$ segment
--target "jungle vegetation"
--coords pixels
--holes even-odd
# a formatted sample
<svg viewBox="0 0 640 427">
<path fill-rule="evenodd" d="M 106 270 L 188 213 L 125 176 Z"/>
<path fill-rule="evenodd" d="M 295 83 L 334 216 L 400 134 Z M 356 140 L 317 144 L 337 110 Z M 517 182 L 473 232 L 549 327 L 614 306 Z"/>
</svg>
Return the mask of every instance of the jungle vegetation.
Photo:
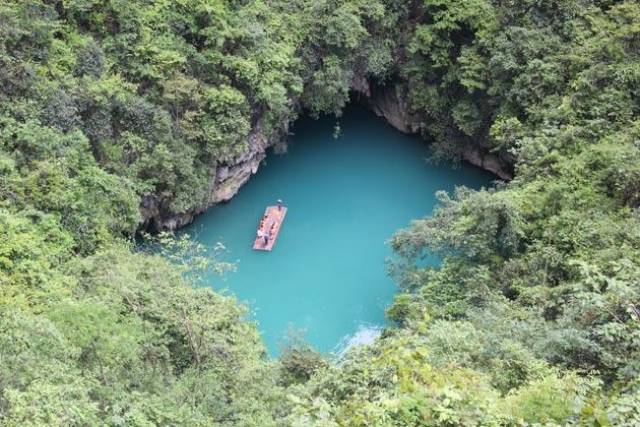
<svg viewBox="0 0 640 427">
<path fill-rule="evenodd" d="M 547 425 L 632 426 L 640 424 L 640 6 L 632 0 L 5 0 L 0 3 L 0 425 L 403 426 Z M 136 252 L 131 238 L 141 225 L 139 206 L 143 197 L 156 197 L 167 212 L 180 213 L 206 201 L 209 180 L 216 167 L 241 155 L 252 132 L 278 139 L 299 114 L 340 114 L 358 78 L 379 86 L 392 85 L 406 100 L 438 158 L 456 158 L 474 144 L 509 161 L 515 178 L 490 190 L 441 193 L 439 209 L 393 236 L 390 242 L 400 259 L 390 269 L 401 289 L 386 315 L 395 322 L 374 345 L 353 349 L 339 360 L 328 360 L 303 343 L 293 343 L 278 360 L 269 360 L 256 328 L 236 300 L 196 286 L 201 269 L 227 267 L 187 241 L 158 236 L 166 250 L 159 253 Z M 429 251 L 444 258 L 439 268 L 421 268 L 420 258 Z"/>
</svg>

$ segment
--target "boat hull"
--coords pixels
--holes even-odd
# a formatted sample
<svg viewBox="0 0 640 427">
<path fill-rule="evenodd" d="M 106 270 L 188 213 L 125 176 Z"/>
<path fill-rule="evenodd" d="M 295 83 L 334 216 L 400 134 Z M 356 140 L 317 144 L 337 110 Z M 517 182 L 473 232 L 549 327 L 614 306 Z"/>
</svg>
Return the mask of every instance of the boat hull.
<svg viewBox="0 0 640 427">
<path fill-rule="evenodd" d="M 257 231 L 268 232 L 270 237 L 265 245 L 264 238 L 257 235 L 254 241 L 253 248 L 254 250 L 267 251 L 271 251 L 273 248 L 276 242 L 284 220 L 288 208 L 282 206 L 279 210 L 278 206 L 268 206 L 266 209 Z"/>
</svg>

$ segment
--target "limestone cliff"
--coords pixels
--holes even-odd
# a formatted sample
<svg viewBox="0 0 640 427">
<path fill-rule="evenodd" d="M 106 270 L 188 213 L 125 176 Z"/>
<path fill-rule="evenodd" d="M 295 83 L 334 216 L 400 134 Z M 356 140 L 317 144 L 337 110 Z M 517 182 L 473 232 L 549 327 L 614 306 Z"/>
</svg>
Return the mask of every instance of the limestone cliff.
<svg viewBox="0 0 640 427">
<path fill-rule="evenodd" d="M 410 113 L 407 103 L 407 98 L 401 85 L 391 85 L 375 89 L 369 98 L 368 103 L 373 112 L 378 116 L 384 118 L 393 127 L 404 133 L 418 133 L 421 129 L 419 120 Z"/>
<path fill-rule="evenodd" d="M 271 138 L 266 137 L 259 126 L 253 129 L 248 138 L 248 150 L 230 162 L 222 164 L 212 165 L 210 175 L 208 197 L 192 209 L 181 213 L 172 212 L 157 195 L 143 197 L 140 208 L 143 219 L 143 228 L 154 231 L 165 230 L 174 230 L 189 224 L 197 216 L 214 204 L 230 200 L 258 169 L 265 157 L 268 148 L 282 141 L 282 136 L 287 134 L 289 123 L 284 123 L 278 136 Z M 355 77 L 351 84 L 353 91 L 359 94 L 376 115 L 382 117 L 392 126 L 402 132 L 412 134 L 419 133 L 422 129 L 419 118 L 411 113 L 408 104 L 406 90 L 401 84 L 373 88 L 365 77 Z M 480 145 L 470 144 L 461 153 L 462 158 L 468 162 L 492 172 L 502 179 L 508 180 L 512 178 L 508 163 Z"/>
<path fill-rule="evenodd" d="M 277 142 L 280 138 L 268 139 L 258 126 L 248 137 L 248 148 L 246 152 L 236 158 L 231 162 L 223 164 L 213 165 L 210 174 L 208 196 L 206 200 L 186 212 L 178 213 L 171 212 L 156 195 L 143 197 L 140 208 L 143 219 L 143 228 L 154 231 L 167 230 L 174 230 L 189 224 L 196 217 L 214 204 L 230 200 L 258 169 L 260 164 L 266 156 L 266 150 Z M 286 132 L 287 125 L 283 128 Z"/>
<path fill-rule="evenodd" d="M 368 99 L 368 103 L 373 112 L 380 117 L 384 117 L 387 122 L 395 128 L 404 133 L 413 134 L 418 133 L 422 130 L 419 118 L 411 113 L 408 104 L 406 90 L 400 83 L 399 85 L 388 85 L 380 88 L 372 89 L 367 87 Z M 513 179 L 508 162 L 497 155 L 490 153 L 487 148 L 479 144 L 473 144 L 469 143 L 461 152 L 461 158 L 472 164 L 480 167 L 493 173 L 502 179 L 507 180 Z"/>
</svg>

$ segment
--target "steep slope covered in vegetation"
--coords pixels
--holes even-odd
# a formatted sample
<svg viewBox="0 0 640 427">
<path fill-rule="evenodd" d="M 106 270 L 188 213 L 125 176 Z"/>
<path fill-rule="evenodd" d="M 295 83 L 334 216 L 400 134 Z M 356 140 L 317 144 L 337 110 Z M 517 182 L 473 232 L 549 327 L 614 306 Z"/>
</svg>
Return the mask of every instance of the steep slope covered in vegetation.
<svg viewBox="0 0 640 427">
<path fill-rule="evenodd" d="M 513 157 L 516 179 L 496 190 L 475 192 L 461 189 L 454 195 L 441 194 L 441 206 L 433 215 L 396 234 L 391 242 L 402 260 L 391 267 L 404 290 L 387 313 L 402 327 L 388 331 L 376 346 L 352 354 L 337 367 L 315 376 L 305 389 L 311 394 L 300 405 L 312 413 L 320 399 L 339 424 L 398 425 L 460 425 L 533 423 L 607 425 L 636 425 L 640 420 L 639 370 L 640 292 L 639 159 L 640 8 L 637 3 L 523 2 L 515 6 L 480 0 L 475 2 L 423 1 L 399 70 L 414 116 L 422 117 L 424 130 L 435 138 L 437 151 L 444 156 L 461 151 L 475 140 Z M 425 270 L 418 265 L 425 252 L 438 253 L 446 258 L 441 268 Z"/>
<path fill-rule="evenodd" d="M 370 23 L 383 31 L 387 19 L 382 4 L 365 2 L 335 3 L 300 2 L 291 8 L 285 3 L 195 1 L 187 2 L 64 1 L 50 4 L 32 1 L 4 5 L 2 10 L 4 107 L 9 133 L 15 127 L 31 134 L 41 127 L 54 134 L 81 133 L 86 145 L 76 150 L 92 155 L 103 170 L 124 180 L 134 195 L 143 198 L 143 218 L 157 228 L 173 227 L 189 220 L 188 216 L 164 222 L 168 218 L 206 208 L 210 203 L 230 198 L 264 157 L 265 146 L 277 141 L 297 114 L 301 103 L 314 113 L 337 111 L 347 102 L 351 80 L 358 72 L 383 74 L 391 59 L 384 36 L 370 37 L 364 26 Z"/>
<path fill-rule="evenodd" d="M 437 0 L 403 1 L 213 1 L 26 0 L 0 3 L 0 413 L 0 423 L 8 425 L 431 425 L 436 426 L 549 424 L 634 425 L 640 422 L 640 216 L 640 94 L 640 6 L 634 1 Z M 374 346 L 352 350 L 340 362 L 328 362 L 303 345 L 292 346 L 279 361 L 267 362 L 257 332 L 235 300 L 195 287 L 202 258 L 191 254 L 186 266 L 179 255 L 192 247 L 184 241 L 171 243 L 163 254 L 134 253 L 125 241 L 143 221 L 154 227 L 177 226 L 211 203 L 230 197 L 260 163 L 266 147 L 286 135 L 288 125 L 303 109 L 311 114 L 336 113 L 348 102 L 350 89 L 376 100 L 385 93 L 412 123 L 396 122 L 433 140 L 436 157 L 455 158 L 492 154 L 515 178 L 492 191 L 443 193 L 438 211 L 397 234 L 390 243 L 401 258 L 391 269 L 403 289 L 387 313 L 399 326 L 388 329 Z M 445 258 L 441 268 L 424 270 L 418 261 L 427 250 Z"/>
</svg>

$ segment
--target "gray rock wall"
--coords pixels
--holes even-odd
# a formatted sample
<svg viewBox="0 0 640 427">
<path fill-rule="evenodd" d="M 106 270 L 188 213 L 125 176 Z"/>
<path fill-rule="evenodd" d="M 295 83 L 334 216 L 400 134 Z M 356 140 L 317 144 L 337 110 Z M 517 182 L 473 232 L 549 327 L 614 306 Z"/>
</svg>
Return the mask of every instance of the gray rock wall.
<svg viewBox="0 0 640 427">
<path fill-rule="evenodd" d="M 225 202 L 234 197 L 242 186 L 257 172 L 268 148 L 283 141 L 280 136 L 271 139 L 267 138 L 258 125 L 248 136 L 248 150 L 228 164 L 212 165 L 207 199 L 194 208 L 182 213 L 173 213 L 168 210 L 157 196 L 147 196 L 142 200 L 140 209 L 143 219 L 142 228 L 153 231 L 174 230 L 189 224 L 197 216 L 216 203 Z M 404 133 L 415 134 L 421 131 L 420 120 L 411 114 L 407 102 L 406 90 L 401 84 L 372 89 L 365 77 L 355 77 L 351 88 L 365 98 L 366 102 L 375 114 L 384 118 L 390 125 Z M 506 180 L 511 180 L 508 164 L 497 156 L 488 152 L 480 146 L 470 145 L 462 154 L 463 159 L 472 164 L 483 168 Z M 288 123 L 283 125 L 281 135 L 287 135 Z"/>
<path fill-rule="evenodd" d="M 405 90 L 402 85 L 390 85 L 376 90 L 368 90 L 370 94 L 368 103 L 373 112 L 380 117 L 384 117 L 387 122 L 395 128 L 404 133 L 411 134 L 419 133 L 421 130 L 420 120 L 411 114 L 408 106 L 407 97 Z M 513 178 L 509 169 L 509 165 L 497 155 L 490 153 L 480 145 L 469 145 L 462 151 L 462 158 L 466 161 L 476 166 L 480 167 L 493 173 L 503 180 L 510 180 Z"/>
<path fill-rule="evenodd" d="M 194 208 L 182 213 L 172 213 L 163 205 L 162 201 L 156 195 L 144 197 L 140 206 L 140 210 L 143 220 L 142 228 L 154 231 L 175 230 L 192 222 L 194 218 L 202 213 L 215 204 L 228 201 L 236 195 L 239 190 L 258 170 L 260 164 L 266 156 L 266 150 L 279 139 L 271 140 L 264 135 L 260 128 L 255 128 L 248 137 L 248 150 L 228 164 L 212 165 L 207 199 Z"/>
</svg>

